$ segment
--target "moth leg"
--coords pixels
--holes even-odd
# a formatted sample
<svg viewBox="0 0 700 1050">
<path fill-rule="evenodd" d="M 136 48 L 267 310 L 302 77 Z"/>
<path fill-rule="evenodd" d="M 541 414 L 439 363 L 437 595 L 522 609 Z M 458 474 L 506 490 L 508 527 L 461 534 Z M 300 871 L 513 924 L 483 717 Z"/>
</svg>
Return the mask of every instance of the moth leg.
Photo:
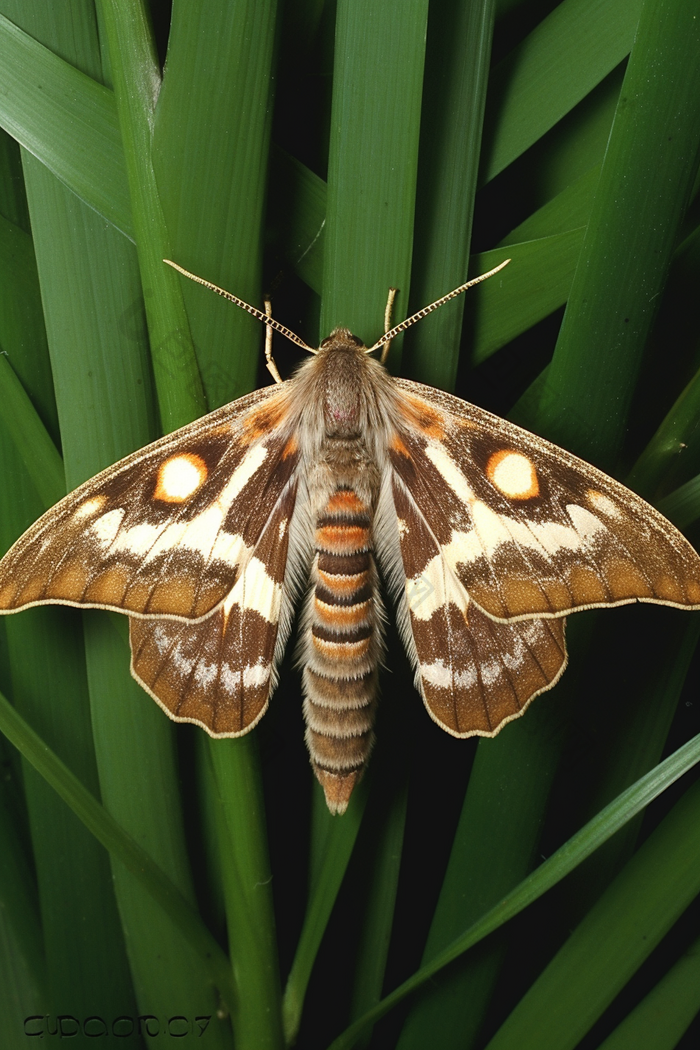
<svg viewBox="0 0 700 1050">
<path fill-rule="evenodd" d="M 265 349 L 266 367 L 273 377 L 276 383 L 281 384 L 282 380 L 272 356 L 272 342 L 273 330 L 272 326 L 266 324 L 265 329 Z M 272 318 L 272 308 L 270 299 L 265 299 L 265 317 Z"/>
<path fill-rule="evenodd" d="M 384 333 L 390 332 L 391 327 L 391 317 L 393 310 L 393 306 L 398 289 L 392 287 L 389 290 L 384 319 Z M 390 340 L 384 344 L 380 361 L 383 365 L 388 355 L 391 345 L 392 340 Z"/>
</svg>

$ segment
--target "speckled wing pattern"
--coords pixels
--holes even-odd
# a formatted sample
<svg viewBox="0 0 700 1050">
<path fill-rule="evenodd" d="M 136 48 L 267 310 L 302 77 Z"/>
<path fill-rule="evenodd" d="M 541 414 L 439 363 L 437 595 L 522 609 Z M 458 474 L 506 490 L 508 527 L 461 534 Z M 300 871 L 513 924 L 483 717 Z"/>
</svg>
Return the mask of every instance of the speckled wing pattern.
<svg viewBox="0 0 700 1050">
<path fill-rule="evenodd" d="M 417 682 L 433 718 L 455 736 L 494 735 L 502 724 L 520 714 L 529 701 L 557 681 L 566 663 L 563 617 L 575 610 L 643 601 L 700 609 L 700 558 L 681 534 L 641 498 L 590 465 L 530 433 L 441 391 L 405 380 L 397 380 L 403 424 L 390 448 L 393 499 L 398 522 L 408 610 L 407 645 L 417 665 Z"/>
<path fill-rule="evenodd" d="M 273 664 L 288 553 L 288 529 L 296 499 L 298 451 L 295 438 L 285 427 L 288 409 L 284 391 L 265 387 L 126 458 L 73 491 L 35 523 L 7 553 L 0 567 L 0 612 L 11 612 L 21 607 L 55 603 L 112 609 L 131 615 L 132 673 L 175 720 L 195 721 L 213 735 L 237 735 L 251 726 L 263 713 L 274 677 Z"/>
</svg>

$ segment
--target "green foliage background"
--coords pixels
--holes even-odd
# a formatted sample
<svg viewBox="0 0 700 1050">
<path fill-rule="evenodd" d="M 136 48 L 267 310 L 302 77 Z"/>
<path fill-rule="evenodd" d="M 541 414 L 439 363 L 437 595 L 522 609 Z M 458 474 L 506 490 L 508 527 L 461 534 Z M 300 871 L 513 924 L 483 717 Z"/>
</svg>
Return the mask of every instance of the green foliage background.
<svg viewBox="0 0 700 1050">
<path fill-rule="evenodd" d="M 416 326 L 391 349 L 390 370 L 438 385 L 511 417 L 626 480 L 692 535 L 700 510 L 700 411 L 698 146 L 700 141 L 700 23 L 696 2 L 678 0 L 272 0 L 0 0 L 0 543 L 5 550 L 60 495 L 135 448 L 264 382 L 257 322 L 161 264 L 166 256 L 257 305 L 272 287 L 276 316 L 312 343 L 340 322 L 370 342 L 381 332 L 387 287 L 398 286 L 397 319 L 509 256 L 509 268 Z M 288 658 L 269 715 L 242 740 L 212 742 L 198 730 L 171 724 L 131 679 L 124 618 L 47 606 L 0 622 L 0 1043 L 15 1050 L 32 1030 L 82 1025 L 71 1046 L 140 1046 L 182 1034 L 183 1044 L 246 1050 L 358 1046 L 490 1050 L 663 1050 L 696 1045 L 700 999 L 700 789 L 691 770 L 700 757 L 696 644 L 700 618 L 646 605 L 572 618 L 569 669 L 559 685 L 492 741 L 453 741 L 422 710 L 397 640 L 391 639 L 376 753 L 345 817 L 330 818 L 305 759 L 298 676 Z M 283 375 L 290 374 L 297 350 L 281 345 L 275 351 Z"/>
</svg>

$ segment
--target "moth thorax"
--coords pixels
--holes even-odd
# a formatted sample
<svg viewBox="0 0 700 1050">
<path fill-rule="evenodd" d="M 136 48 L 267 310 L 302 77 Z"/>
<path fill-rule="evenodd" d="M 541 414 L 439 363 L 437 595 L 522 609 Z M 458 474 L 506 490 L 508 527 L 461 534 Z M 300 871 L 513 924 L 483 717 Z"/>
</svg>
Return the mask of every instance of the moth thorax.
<svg viewBox="0 0 700 1050">
<path fill-rule="evenodd" d="M 318 516 L 315 533 L 315 555 L 312 573 L 313 588 L 309 596 L 302 645 L 304 712 L 307 725 L 306 740 L 315 774 L 324 790 L 331 812 L 343 813 L 367 763 L 374 739 L 373 730 L 377 691 L 377 669 L 382 647 L 380 632 L 381 609 L 378 596 L 376 572 L 372 550 L 372 510 L 351 487 L 338 487 L 331 495 Z"/>
<path fill-rule="evenodd" d="M 363 343 L 346 329 L 337 329 L 320 345 L 324 355 L 324 418 L 326 433 L 329 437 L 351 438 L 361 434 L 362 415 L 362 390 L 366 366 Z"/>
</svg>

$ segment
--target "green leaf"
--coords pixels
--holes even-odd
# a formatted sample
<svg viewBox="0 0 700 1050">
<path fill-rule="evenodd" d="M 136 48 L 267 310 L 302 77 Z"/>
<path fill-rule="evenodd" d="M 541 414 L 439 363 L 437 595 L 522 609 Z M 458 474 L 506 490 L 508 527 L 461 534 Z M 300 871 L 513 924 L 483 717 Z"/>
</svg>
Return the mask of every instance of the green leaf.
<svg viewBox="0 0 700 1050">
<path fill-rule="evenodd" d="M 531 1050 L 572 1050 L 700 890 L 700 783 L 689 788 L 667 817 L 641 847 L 560 950 L 487 1046 L 489 1050 Z"/>
<path fill-rule="evenodd" d="M 426 71 L 421 120 L 421 154 L 416 204 L 415 261 L 408 314 L 413 314 L 465 282 L 468 267 L 480 145 L 490 62 L 494 12 L 493 0 L 465 4 L 458 0 L 444 0 L 431 4 L 426 59 Z M 447 390 L 454 390 L 466 300 L 462 295 L 414 326 L 406 337 L 405 374 Z"/>
<path fill-rule="evenodd" d="M 355 978 L 351 1007 L 351 1018 L 359 1017 L 380 1001 L 394 920 L 405 827 L 408 796 L 408 780 L 396 782 L 396 770 L 392 770 L 395 775 L 391 780 L 386 776 L 375 779 L 375 786 L 382 789 L 373 793 L 374 810 L 365 824 L 364 833 L 368 832 L 364 856 L 368 858 L 369 882 L 362 927 L 355 966 Z M 365 1038 L 368 1044 L 372 1033 L 368 1031 Z"/>
<path fill-rule="evenodd" d="M 3 405 L 3 425 L 11 436 L 35 487 L 44 509 L 50 507 L 65 495 L 66 489 L 63 462 L 48 432 L 6 357 L 0 357 L 0 395 Z"/>
<path fill-rule="evenodd" d="M 487 182 L 510 164 L 584 98 L 630 52 L 643 0 L 563 0 L 493 72 L 485 122 L 488 133 L 482 152 L 482 182 Z"/>
<path fill-rule="evenodd" d="M 347 809 L 341 820 L 334 817 L 324 841 L 323 860 L 312 888 L 297 948 L 284 991 L 283 1004 L 284 1032 L 287 1045 L 292 1045 L 298 1032 L 306 993 L 313 966 L 353 850 L 367 801 L 367 786 L 364 781 L 354 791 Z"/>
<path fill-rule="evenodd" d="M 178 275 L 162 261 L 172 256 L 170 241 L 156 182 L 151 153 L 154 112 L 160 86 L 160 76 L 150 31 L 148 15 L 143 0 L 100 0 L 106 34 L 131 200 L 131 207 L 148 325 L 155 382 L 163 428 L 169 432 L 203 414 L 206 405 Z"/>
<path fill-rule="evenodd" d="M 585 233 L 583 227 L 536 240 L 515 244 L 479 254 L 470 260 L 470 276 L 484 273 L 510 256 L 511 262 L 503 271 L 468 292 L 470 312 L 469 319 L 473 326 L 471 357 L 473 365 L 481 363 L 512 339 L 528 329 L 565 303 L 571 287 Z"/>
<path fill-rule="evenodd" d="M 0 693 L 0 727 L 5 735 L 67 804 L 96 839 L 118 859 L 144 887 L 156 903 L 172 920 L 198 954 L 201 963 L 221 990 L 228 1002 L 235 1003 L 235 992 L 228 960 L 199 917 L 177 888 L 151 859 L 149 855 L 128 835 L 65 765 L 17 713 Z"/>
<path fill-rule="evenodd" d="M 700 940 L 696 940 L 659 982 L 600 1045 L 599 1050 L 674 1050 L 700 1009 Z"/>
<path fill-rule="evenodd" d="M 700 474 L 696 476 L 663 499 L 658 501 L 657 505 L 658 509 L 681 529 L 685 529 L 700 517 Z"/>
<path fill-rule="evenodd" d="M 38 159 L 87 204 L 110 221 L 127 236 L 133 239 L 130 200 L 114 95 L 110 90 L 71 65 L 0 14 L 0 125 Z"/>
<path fill-rule="evenodd" d="M 175 261 L 258 307 L 262 305 L 263 230 L 273 86 L 273 58 L 277 4 L 274 0 L 214 0 L 203 7 L 175 0 L 166 67 L 156 110 L 153 137 L 153 161 Z M 208 402 L 212 408 L 248 392 L 255 384 L 263 331 L 259 321 L 192 282 L 177 277 L 182 286 Z"/>
<path fill-rule="evenodd" d="M 262 786 L 255 737 L 248 736 L 237 740 L 216 740 L 210 742 L 210 755 L 218 792 L 218 815 L 229 935 L 239 990 L 239 1000 L 233 1017 L 236 1046 L 274 1050 L 284 1046 L 280 990 L 271 884 L 272 878 L 268 854 Z"/>
<path fill-rule="evenodd" d="M 553 854 L 534 872 L 469 929 L 459 936 L 443 951 L 343 1032 L 331 1045 L 330 1050 L 347 1050 L 354 1045 L 365 1028 L 375 1022 L 399 1002 L 422 986 L 436 973 L 526 907 L 562 879 L 597 848 L 606 841 L 663 791 L 700 760 L 700 736 L 694 738 L 620 795 Z"/>
<path fill-rule="evenodd" d="M 613 463 L 620 447 L 635 380 L 696 171 L 695 158 L 700 140 L 700 67 L 694 58 L 700 45 L 700 28 L 693 2 L 648 2 L 644 8 L 627 71 L 576 275 L 543 396 L 543 407 L 556 413 L 556 425 L 548 431 L 553 439 L 602 465 Z M 587 418 L 594 403 L 599 421 L 591 428 Z"/>
<path fill-rule="evenodd" d="M 383 329 L 382 321 L 389 287 L 399 288 L 395 305 L 396 317 L 405 314 L 410 280 L 427 10 L 427 0 L 409 0 L 398 20 L 392 0 L 339 0 L 337 15 L 321 321 L 321 332 L 325 335 L 339 324 L 347 327 L 371 346 Z M 399 339 L 393 345 L 394 357 L 399 353 Z"/>
</svg>

